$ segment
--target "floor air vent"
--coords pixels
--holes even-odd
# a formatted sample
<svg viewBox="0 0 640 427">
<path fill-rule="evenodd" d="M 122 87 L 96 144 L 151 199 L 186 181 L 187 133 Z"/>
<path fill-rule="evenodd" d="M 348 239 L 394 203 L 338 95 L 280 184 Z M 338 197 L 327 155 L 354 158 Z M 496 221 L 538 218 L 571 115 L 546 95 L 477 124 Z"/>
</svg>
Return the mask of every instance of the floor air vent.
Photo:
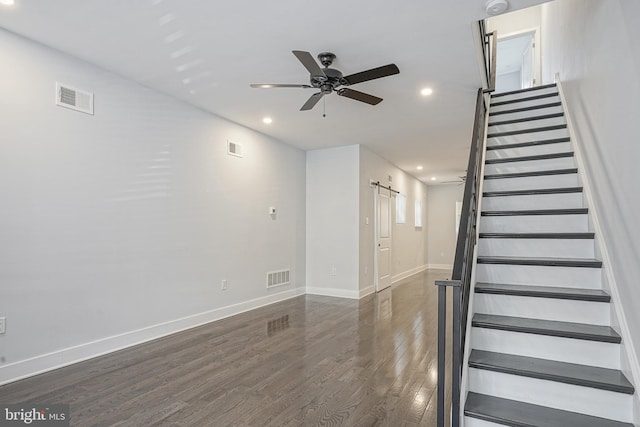
<svg viewBox="0 0 640 427">
<path fill-rule="evenodd" d="M 284 285 L 290 284 L 290 269 L 275 271 L 267 273 L 267 288 Z"/>
<path fill-rule="evenodd" d="M 93 93 L 88 92 L 73 88 L 67 85 L 56 82 L 56 105 L 93 115 L 94 114 L 93 101 Z"/>
</svg>

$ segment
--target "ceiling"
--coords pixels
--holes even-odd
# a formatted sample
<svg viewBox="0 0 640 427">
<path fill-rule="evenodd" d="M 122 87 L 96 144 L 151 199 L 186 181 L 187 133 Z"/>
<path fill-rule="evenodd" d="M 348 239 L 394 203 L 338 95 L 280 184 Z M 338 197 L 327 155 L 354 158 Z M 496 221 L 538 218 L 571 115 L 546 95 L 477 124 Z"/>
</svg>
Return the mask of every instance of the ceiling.
<svg viewBox="0 0 640 427">
<path fill-rule="evenodd" d="M 393 3 L 386 0 L 337 1 L 281 0 L 270 1 L 240 0 L 228 1 L 194 0 L 17 0 L 13 7 L 0 6 L 0 26 L 109 70 L 210 112 L 305 150 L 353 144 L 362 144 L 407 172 L 427 182 L 433 175 L 440 181 L 455 179 L 465 170 L 471 134 L 476 92 L 481 83 L 472 34 L 472 22 L 485 18 L 484 0 L 458 0 L 454 1 L 408 0 Z M 309 74 L 293 55 L 292 50 L 310 51 L 314 56 L 326 50 L 338 55 L 333 65 L 346 75 L 394 62 L 400 68 L 400 74 L 355 85 L 354 89 L 384 98 L 381 104 L 373 106 L 332 94 L 326 97 L 326 117 L 322 116 L 322 101 L 311 111 L 299 111 L 314 89 L 251 89 L 249 83 L 308 83 Z M 545 0 L 522 0 L 517 2 L 518 9 L 539 4 Z M 420 89 L 427 86 L 433 88 L 432 96 L 420 96 Z M 261 123 L 264 116 L 273 117 L 272 125 Z"/>
</svg>

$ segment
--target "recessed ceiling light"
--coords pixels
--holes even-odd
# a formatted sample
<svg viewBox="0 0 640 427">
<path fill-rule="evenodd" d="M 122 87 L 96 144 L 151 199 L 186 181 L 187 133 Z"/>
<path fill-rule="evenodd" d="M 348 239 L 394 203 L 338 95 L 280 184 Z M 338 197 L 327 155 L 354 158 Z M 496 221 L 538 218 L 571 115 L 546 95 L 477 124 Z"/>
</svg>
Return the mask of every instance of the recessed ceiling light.
<svg viewBox="0 0 640 427">
<path fill-rule="evenodd" d="M 263 123 L 267 124 L 271 124 L 273 121 L 271 117 L 264 117 L 262 121 L 263 121 Z"/>
<path fill-rule="evenodd" d="M 270 84 L 263 84 L 258 87 L 260 88 L 271 88 L 274 86 Z"/>
<path fill-rule="evenodd" d="M 433 92 L 433 90 L 431 88 L 427 87 L 425 88 L 423 88 L 420 93 L 424 96 L 428 96 L 432 94 Z"/>
<path fill-rule="evenodd" d="M 417 170 L 423 170 L 423 166 L 417 166 Z"/>
<path fill-rule="evenodd" d="M 0 0 L 0 4 L 8 6 L 14 5 L 15 1 L 16 0 Z"/>
<path fill-rule="evenodd" d="M 434 176 L 435 177 L 431 177 L 431 181 L 436 181 L 436 177 Z"/>
</svg>

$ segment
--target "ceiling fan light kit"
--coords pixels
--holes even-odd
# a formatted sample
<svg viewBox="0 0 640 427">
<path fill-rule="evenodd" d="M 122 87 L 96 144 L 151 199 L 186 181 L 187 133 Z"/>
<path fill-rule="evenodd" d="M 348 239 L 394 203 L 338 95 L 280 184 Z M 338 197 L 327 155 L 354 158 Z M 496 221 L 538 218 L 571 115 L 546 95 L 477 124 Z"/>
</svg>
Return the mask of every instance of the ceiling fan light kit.
<svg viewBox="0 0 640 427">
<path fill-rule="evenodd" d="M 345 87 L 359 83 L 400 73 L 398 68 L 394 63 L 346 76 L 340 71 L 330 67 L 337 56 L 330 52 L 322 52 L 317 56 L 319 61 L 325 68 L 321 68 L 309 52 L 293 50 L 292 52 L 296 57 L 310 73 L 310 84 L 251 84 L 251 88 L 280 88 L 284 87 L 307 88 L 315 88 L 321 90 L 311 96 L 300 109 L 302 111 L 311 110 L 323 96 L 335 92 L 339 95 L 372 105 L 378 104 L 384 99 Z"/>
</svg>

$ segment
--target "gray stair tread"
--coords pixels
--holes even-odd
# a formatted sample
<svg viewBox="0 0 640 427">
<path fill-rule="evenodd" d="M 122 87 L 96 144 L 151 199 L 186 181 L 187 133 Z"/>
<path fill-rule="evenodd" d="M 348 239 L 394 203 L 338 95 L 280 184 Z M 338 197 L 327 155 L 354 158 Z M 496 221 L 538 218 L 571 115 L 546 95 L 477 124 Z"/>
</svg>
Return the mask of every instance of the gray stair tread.
<svg viewBox="0 0 640 427">
<path fill-rule="evenodd" d="M 480 293 L 506 295 L 534 297 L 575 300 L 597 302 L 610 302 L 611 296 L 602 290 L 596 289 L 588 289 L 532 285 L 504 284 L 477 282 L 475 288 L 475 292 Z"/>
<path fill-rule="evenodd" d="M 587 232 L 565 233 L 561 232 L 553 233 L 546 232 L 534 233 L 501 233 L 492 232 L 488 233 L 480 233 L 479 238 L 496 238 L 519 239 L 594 239 L 595 233 L 591 232 Z"/>
<path fill-rule="evenodd" d="M 578 168 L 570 168 L 568 169 L 561 169 L 547 170 L 535 171 L 521 172 L 511 173 L 489 174 L 484 175 L 485 180 L 488 179 L 507 179 L 514 178 L 531 177 L 544 176 L 555 175 L 578 174 Z"/>
<path fill-rule="evenodd" d="M 578 193 L 583 191 L 583 187 L 564 187 L 562 188 L 532 189 L 520 190 L 493 191 L 489 192 L 483 192 L 483 197 L 517 196 L 522 195 L 534 195 L 557 194 L 574 193 Z"/>
<path fill-rule="evenodd" d="M 508 144 L 499 144 L 489 145 L 485 148 L 489 151 L 492 150 L 498 150 L 515 148 L 519 148 L 533 146 L 537 146 L 553 144 L 560 143 L 570 142 L 570 137 L 564 137 L 562 138 L 558 138 L 543 140 L 538 140 L 523 142 Z"/>
<path fill-rule="evenodd" d="M 588 214 L 588 208 L 572 208 L 570 209 L 555 209 L 533 210 L 515 210 L 493 211 L 484 211 L 480 214 L 483 216 L 529 216 L 552 215 L 581 215 Z"/>
<path fill-rule="evenodd" d="M 476 313 L 473 318 L 472 322 L 472 326 L 493 329 L 534 334 L 569 338 L 612 343 L 621 343 L 621 337 L 611 328 L 607 326 L 593 325 L 569 322 L 565 322 L 535 319 L 517 317 L 492 315 Z"/>
<path fill-rule="evenodd" d="M 535 116 L 534 115 L 520 118 L 500 121 L 489 122 L 487 126 L 492 126 L 513 124 L 526 122 L 540 120 L 550 119 L 563 117 L 565 113 L 561 112 L 559 113 L 554 113 Z"/>
<path fill-rule="evenodd" d="M 538 90 L 546 89 L 556 87 L 556 83 L 550 83 L 550 84 L 535 86 L 523 89 L 519 89 L 506 92 L 492 93 L 491 98 L 497 98 L 521 93 L 534 92 Z"/>
<path fill-rule="evenodd" d="M 560 124 L 558 125 L 554 125 L 542 127 L 531 128 L 497 132 L 488 134 L 486 138 L 492 138 L 496 137 L 517 135 L 531 133 L 535 133 L 563 129 L 567 128 L 567 124 Z"/>
<path fill-rule="evenodd" d="M 634 388 L 620 370 L 604 368 L 523 356 L 478 350 L 473 349 L 469 357 L 469 366 L 474 368 L 558 382 L 627 394 L 634 394 Z"/>
<path fill-rule="evenodd" d="M 497 158 L 493 159 L 487 159 L 484 164 L 495 164 L 517 162 L 547 160 L 561 158 L 574 157 L 574 152 L 559 152 L 557 153 L 552 153 L 536 155 L 516 157 Z"/>
<path fill-rule="evenodd" d="M 561 106 L 561 102 L 552 102 L 550 103 L 540 104 L 532 106 L 513 109 L 509 110 L 497 111 L 490 111 L 489 116 L 493 116 L 505 114 L 515 113 L 534 110 L 554 107 Z"/>
<path fill-rule="evenodd" d="M 541 94 L 525 97 L 504 101 L 493 102 L 492 99 L 490 106 L 492 107 L 509 104 L 524 102 L 558 96 L 560 94 L 557 92 L 553 92 L 551 93 Z"/>
<path fill-rule="evenodd" d="M 570 258 L 524 257 L 494 256 L 479 256 L 476 261 L 480 264 L 524 265 L 539 266 L 572 267 L 600 268 L 602 265 L 602 261 L 596 259 L 586 258 Z"/>
<path fill-rule="evenodd" d="M 469 392 L 465 404 L 464 412 L 467 416 L 499 424 L 518 427 L 570 427 L 574 426 L 587 427 L 633 427 L 633 424 L 567 411 L 491 396 Z"/>
</svg>

